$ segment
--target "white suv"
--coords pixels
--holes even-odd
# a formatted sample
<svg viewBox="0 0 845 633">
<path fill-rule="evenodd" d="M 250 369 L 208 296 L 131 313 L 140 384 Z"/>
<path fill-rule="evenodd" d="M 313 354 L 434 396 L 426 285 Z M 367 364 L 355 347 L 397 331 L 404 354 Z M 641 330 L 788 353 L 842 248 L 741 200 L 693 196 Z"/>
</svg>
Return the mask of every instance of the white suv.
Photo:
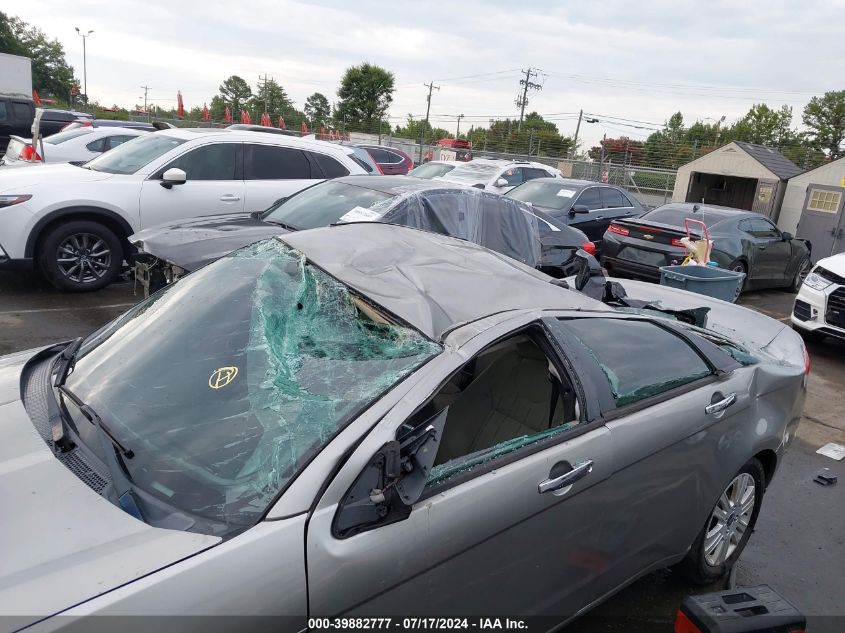
<svg viewBox="0 0 845 633">
<path fill-rule="evenodd" d="M 820 260 L 803 282 L 795 301 L 791 318 L 792 326 L 809 339 L 818 339 L 829 336 L 845 339 L 845 252 Z"/>
<path fill-rule="evenodd" d="M 513 161 L 493 159 L 474 159 L 459 166 L 440 177 L 441 180 L 475 187 L 502 194 L 526 181 L 538 178 L 561 177 L 561 171 L 541 163 L 525 161 Z"/>
<path fill-rule="evenodd" d="M 122 145 L 79 167 L 71 164 L 45 165 L 29 169 L 0 169 L 0 267 L 31 267 L 34 263 L 54 286 L 73 291 L 101 289 L 115 278 L 131 252 L 126 237 L 142 229 L 165 222 L 200 216 L 251 212 L 266 209 L 276 201 L 327 178 L 366 173 L 370 169 L 354 156 L 353 148 L 320 141 L 249 131 L 194 129 L 171 129 L 147 134 Z"/>
</svg>

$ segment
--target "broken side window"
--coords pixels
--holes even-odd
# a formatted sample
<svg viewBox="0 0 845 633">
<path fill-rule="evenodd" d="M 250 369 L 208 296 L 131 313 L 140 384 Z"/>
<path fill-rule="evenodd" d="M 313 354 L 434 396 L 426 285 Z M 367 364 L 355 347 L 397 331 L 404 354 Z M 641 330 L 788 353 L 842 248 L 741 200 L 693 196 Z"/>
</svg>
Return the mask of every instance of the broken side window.
<svg viewBox="0 0 845 633">
<path fill-rule="evenodd" d="M 519 335 L 488 348 L 463 366 L 399 432 L 399 441 L 436 412 L 448 409 L 444 430 L 433 467 L 428 476 L 428 486 L 439 483 L 517 450 L 568 430 L 581 422 L 583 409 L 571 383 L 529 335 Z"/>
<path fill-rule="evenodd" d="M 621 406 L 647 398 L 693 382 L 712 374 L 711 369 L 697 352 L 681 338 L 649 322 L 627 319 L 598 318 L 564 319 L 562 324 L 586 350 L 599 367 L 608 380 L 616 405 Z"/>
</svg>

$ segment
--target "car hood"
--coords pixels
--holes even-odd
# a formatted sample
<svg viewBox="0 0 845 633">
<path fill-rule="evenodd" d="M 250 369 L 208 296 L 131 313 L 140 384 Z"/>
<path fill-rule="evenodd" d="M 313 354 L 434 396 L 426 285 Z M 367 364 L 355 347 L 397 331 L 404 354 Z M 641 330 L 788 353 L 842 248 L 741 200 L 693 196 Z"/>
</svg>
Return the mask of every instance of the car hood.
<svg viewBox="0 0 845 633">
<path fill-rule="evenodd" d="M 833 256 L 821 259 L 816 264 L 840 276 L 845 277 L 845 253 L 841 253 Z"/>
<path fill-rule="evenodd" d="M 264 222 L 247 214 L 230 214 L 219 216 L 210 216 L 174 223 L 163 224 L 143 230 L 129 237 L 129 241 L 143 251 L 187 270 L 192 271 L 239 248 L 276 235 L 290 232 L 280 226 Z"/>
<path fill-rule="evenodd" d="M 0 357 L 0 416 L 4 438 L 0 445 L 0 500 L 4 509 L 0 527 L 2 558 L 0 565 L 0 614 L 15 617 L 10 626 L 14 629 L 60 612 L 198 553 L 220 542 L 217 537 L 151 527 L 127 514 L 93 491 L 57 459 L 34 426 L 21 400 L 21 375 L 25 365 L 38 350 Z"/>
<path fill-rule="evenodd" d="M 27 194 L 31 188 L 43 184 L 48 184 L 53 187 L 63 184 L 90 182 L 111 178 L 113 174 L 91 170 L 64 163 L 62 164 L 42 164 L 34 165 L 32 169 L 0 169 L 0 192 Z"/>
</svg>

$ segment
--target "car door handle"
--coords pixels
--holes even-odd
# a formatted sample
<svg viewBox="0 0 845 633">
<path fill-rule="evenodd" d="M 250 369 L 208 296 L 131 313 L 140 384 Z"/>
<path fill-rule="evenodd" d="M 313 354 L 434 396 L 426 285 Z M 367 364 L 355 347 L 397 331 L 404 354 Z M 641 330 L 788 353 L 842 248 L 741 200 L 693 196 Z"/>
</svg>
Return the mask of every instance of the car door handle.
<svg viewBox="0 0 845 633">
<path fill-rule="evenodd" d="M 713 414 L 722 412 L 735 403 L 737 399 L 736 393 L 730 393 L 721 400 L 706 406 L 705 411 L 706 414 Z"/>
<path fill-rule="evenodd" d="M 543 481 L 538 484 L 538 492 L 542 494 L 559 490 L 576 482 L 592 472 L 593 468 L 593 460 L 587 460 L 576 465 L 570 470 L 562 475 L 554 478 L 549 478 Z"/>
<path fill-rule="evenodd" d="M 238 196 L 234 194 L 224 194 L 224 195 L 220 197 L 220 201 L 229 202 L 233 202 L 241 200 L 240 196 Z"/>
</svg>

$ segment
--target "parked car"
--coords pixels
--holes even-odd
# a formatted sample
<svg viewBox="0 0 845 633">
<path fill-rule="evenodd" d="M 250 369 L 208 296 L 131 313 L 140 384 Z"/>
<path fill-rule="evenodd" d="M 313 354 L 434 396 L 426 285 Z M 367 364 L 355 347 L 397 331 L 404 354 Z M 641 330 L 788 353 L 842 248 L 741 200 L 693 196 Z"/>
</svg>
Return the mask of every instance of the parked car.
<svg viewBox="0 0 845 633">
<path fill-rule="evenodd" d="M 226 129 L 244 131 L 251 131 L 299 137 L 300 134 L 292 130 L 265 126 L 254 124 L 246 124 L 238 123 L 234 124 L 228 125 Z"/>
<path fill-rule="evenodd" d="M 384 175 L 406 175 L 414 166 L 413 160 L 408 154 L 401 150 L 396 148 L 377 145 L 373 145 L 359 144 L 358 146 L 368 151 Z"/>
<path fill-rule="evenodd" d="M 103 153 L 139 136 L 146 134 L 146 130 L 115 127 L 94 128 L 90 127 L 80 127 L 78 128 L 57 133 L 43 139 L 43 147 L 40 143 L 33 152 L 31 140 L 13 136 L 1 161 L 0 165 L 8 166 L 25 165 L 29 166 L 46 163 L 87 162 Z"/>
<path fill-rule="evenodd" d="M 688 203 L 672 203 L 657 208 L 635 219 L 614 220 L 603 237 L 601 262 L 613 274 L 659 280 L 661 266 L 682 263 L 687 252 L 679 240 L 686 235 L 685 219 L 701 220 L 707 226 L 713 245 L 710 259 L 723 268 L 747 274 L 742 289 L 781 287 L 797 292 L 810 269 L 810 243 L 779 230 L 765 215 L 726 207 Z M 702 238 L 698 229 L 691 231 L 695 238 Z"/>
<path fill-rule="evenodd" d="M 446 181 L 475 187 L 502 194 L 526 181 L 537 178 L 560 177 L 559 170 L 540 163 L 525 161 L 513 161 L 490 159 L 474 159 L 459 166 L 439 178 Z"/>
<path fill-rule="evenodd" d="M 626 282 L 627 296 L 660 302 L 665 308 L 710 307 L 706 330 L 650 311 L 623 311 L 551 282 L 550 278 L 500 254 L 454 238 L 391 224 L 357 223 L 280 235 L 226 256 L 142 302 L 86 338 L 0 358 L 3 417 L 0 499 L 8 511 L 0 522 L 4 581 L 0 586 L 0 612 L 21 628 L 37 621 L 44 630 L 70 623 L 85 631 L 89 615 L 244 616 L 215 618 L 215 630 L 305 631 L 310 619 L 374 613 L 406 631 L 417 616 L 533 614 L 565 623 L 649 571 L 680 563 L 697 582 L 713 582 L 729 572 L 753 533 L 766 490 L 797 430 L 805 397 L 808 366 L 801 338 L 783 323 L 742 307 L 649 284 Z"/>
<path fill-rule="evenodd" d="M 462 161 L 429 161 L 409 171 L 407 175 L 419 178 L 429 179 L 439 177 L 444 175 L 461 165 L 466 164 Z"/>
<path fill-rule="evenodd" d="M 527 181 L 504 194 L 510 198 L 528 202 L 564 223 L 579 228 L 598 246 L 611 221 L 625 218 L 640 217 L 645 211 L 637 200 L 622 188 L 589 181 L 561 178 L 539 178 Z"/>
<path fill-rule="evenodd" d="M 0 152 L 4 152 L 11 136 L 31 136 L 31 128 L 34 116 L 35 107 L 31 99 L 13 96 L 0 95 Z"/>
<path fill-rule="evenodd" d="M 827 336 L 845 340 L 845 252 L 830 257 L 819 260 L 804 280 L 796 297 L 791 317 L 791 322 L 794 328 L 809 340 L 820 340 Z"/>
<path fill-rule="evenodd" d="M 564 225 L 527 205 L 476 189 L 404 176 L 390 177 L 350 176 L 318 184 L 281 200 L 262 213 L 233 215 L 199 218 L 149 228 L 129 237 L 130 242 L 138 249 L 136 276 L 148 291 L 153 291 L 165 283 L 203 266 L 236 249 L 271 236 L 338 223 L 377 221 L 415 227 L 461 238 L 480 244 L 557 277 L 573 275 L 577 268 L 576 251 L 592 246 L 582 232 Z"/>
<path fill-rule="evenodd" d="M 89 122 L 93 122 L 94 118 L 91 114 L 77 111 L 48 108 L 44 108 L 40 123 L 40 133 L 42 137 L 46 137 L 61 131 L 71 124 L 77 122 L 82 123 Z M 31 130 L 27 130 L 25 136 L 32 136 Z"/>
<path fill-rule="evenodd" d="M 149 122 L 127 120 L 107 119 L 96 119 L 88 120 L 87 119 L 73 122 L 64 127 L 63 132 L 81 127 L 88 127 L 99 128 L 116 127 L 136 129 L 150 131 L 154 131 L 159 128 L 153 123 Z M 169 127 L 174 127 L 168 123 Z"/>
<path fill-rule="evenodd" d="M 0 266 L 37 266 L 47 279 L 58 288 L 76 291 L 101 289 L 120 273 L 123 261 L 132 255 L 125 237 L 149 226 L 185 218 L 265 209 L 280 197 L 291 194 L 324 179 L 365 172 L 346 147 L 319 141 L 308 141 L 292 137 L 222 129 L 185 129 L 163 130 L 134 139 L 78 167 L 72 164 L 44 165 L 34 169 L 0 169 L 0 247 L 3 255 Z"/>
</svg>

